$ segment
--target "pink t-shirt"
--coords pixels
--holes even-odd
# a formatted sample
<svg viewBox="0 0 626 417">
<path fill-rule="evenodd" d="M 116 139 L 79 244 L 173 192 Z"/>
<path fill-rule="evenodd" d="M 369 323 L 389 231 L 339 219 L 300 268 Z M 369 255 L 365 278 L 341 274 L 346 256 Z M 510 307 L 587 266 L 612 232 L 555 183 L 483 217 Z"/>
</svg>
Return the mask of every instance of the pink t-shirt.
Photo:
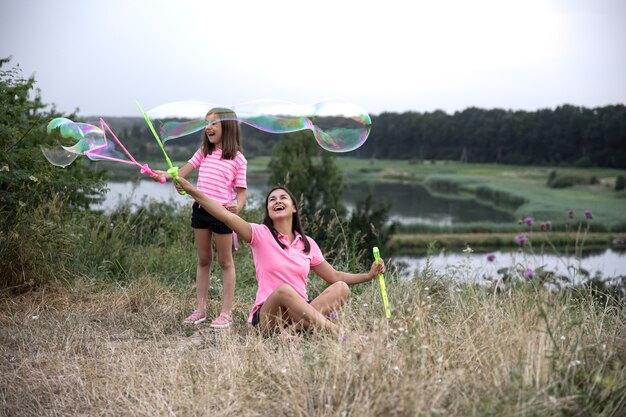
<svg viewBox="0 0 626 417">
<path fill-rule="evenodd" d="M 230 160 L 226 159 L 222 159 L 222 150 L 216 147 L 211 154 L 207 154 L 205 158 L 202 152 L 202 148 L 198 149 L 189 162 L 195 169 L 199 167 L 199 171 L 197 183 L 197 188 L 204 194 L 211 199 L 225 206 L 235 198 L 234 188 L 247 188 L 246 175 L 247 161 L 243 154 L 238 151 L 234 159 Z"/>
<path fill-rule="evenodd" d="M 249 244 L 252 251 L 256 272 L 258 287 L 255 303 L 247 321 L 251 322 L 253 314 L 266 300 L 269 296 L 279 285 L 284 283 L 290 285 L 304 300 L 308 301 L 307 290 L 307 277 L 311 267 L 321 264 L 324 258 L 317 244 L 313 239 L 306 237 L 310 244 L 310 250 L 308 254 L 303 252 L 304 246 L 303 237 L 296 232 L 295 239 L 290 244 L 287 236 L 278 233 L 278 238 L 287 247 L 283 250 L 276 241 L 268 227 L 262 224 L 252 224 L 252 237 Z"/>
</svg>

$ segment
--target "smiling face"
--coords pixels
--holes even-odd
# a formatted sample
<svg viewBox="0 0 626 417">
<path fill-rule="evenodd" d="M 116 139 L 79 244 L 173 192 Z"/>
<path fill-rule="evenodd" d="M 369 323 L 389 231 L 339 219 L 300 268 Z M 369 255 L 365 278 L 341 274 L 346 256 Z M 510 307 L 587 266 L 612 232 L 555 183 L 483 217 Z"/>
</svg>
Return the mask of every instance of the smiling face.
<svg viewBox="0 0 626 417">
<path fill-rule="evenodd" d="M 208 139 L 211 143 L 221 148 L 222 142 L 222 125 L 217 114 L 213 113 L 209 113 L 205 118 L 207 125 L 205 128 L 205 132 Z"/>
<path fill-rule="evenodd" d="M 269 216 L 273 221 L 286 218 L 291 218 L 296 211 L 296 207 L 294 202 L 289 194 L 285 189 L 277 188 L 270 193 L 267 198 L 266 209 Z"/>
</svg>

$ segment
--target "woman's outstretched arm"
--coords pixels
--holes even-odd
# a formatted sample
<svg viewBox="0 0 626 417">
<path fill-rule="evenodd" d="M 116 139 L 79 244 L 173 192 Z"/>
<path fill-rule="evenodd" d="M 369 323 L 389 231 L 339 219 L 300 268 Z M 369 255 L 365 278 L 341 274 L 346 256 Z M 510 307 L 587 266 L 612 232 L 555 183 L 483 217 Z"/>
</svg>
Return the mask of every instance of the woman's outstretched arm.
<svg viewBox="0 0 626 417">
<path fill-rule="evenodd" d="M 218 203 L 210 199 L 184 178 L 180 177 L 174 181 L 175 186 L 177 184 L 183 189 L 203 207 L 206 211 L 225 224 L 238 234 L 238 236 L 247 242 L 250 242 L 252 235 L 252 229 L 250 224 Z"/>
<path fill-rule="evenodd" d="M 380 263 L 373 262 L 369 272 L 365 273 L 356 274 L 335 270 L 333 266 L 326 261 L 323 261 L 322 263 L 311 268 L 319 276 L 327 282 L 331 284 L 340 281 L 342 281 L 349 285 L 356 284 L 372 280 L 379 274 L 383 274 L 385 269 L 384 265 L 384 261 L 381 259 Z"/>
</svg>

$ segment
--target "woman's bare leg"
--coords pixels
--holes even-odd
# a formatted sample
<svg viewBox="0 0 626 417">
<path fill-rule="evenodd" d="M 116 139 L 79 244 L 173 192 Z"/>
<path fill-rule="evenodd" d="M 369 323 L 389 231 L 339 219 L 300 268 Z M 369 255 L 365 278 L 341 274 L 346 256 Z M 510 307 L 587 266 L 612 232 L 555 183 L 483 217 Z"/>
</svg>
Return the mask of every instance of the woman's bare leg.
<svg viewBox="0 0 626 417">
<path fill-rule="evenodd" d="M 313 307 L 323 315 L 326 316 L 332 311 L 338 308 L 346 302 L 350 294 L 349 286 L 345 282 L 339 281 L 331 285 L 313 300 L 310 304 Z"/>
<path fill-rule="evenodd" d="M 260 315 L 260 324 L 264 333 L 271 333 L 282 325 L 286 319 L 290 319 L 294 323 L 297 328 L 302 328 L 306 329 L 311 328 L 337 333 L 338 329 L 336 325 L 330 321 L 315 308 L 300 297 L 296 291 L 287 284 L 281 284 L 267 299 L 261 308 Z"/>
</svg>

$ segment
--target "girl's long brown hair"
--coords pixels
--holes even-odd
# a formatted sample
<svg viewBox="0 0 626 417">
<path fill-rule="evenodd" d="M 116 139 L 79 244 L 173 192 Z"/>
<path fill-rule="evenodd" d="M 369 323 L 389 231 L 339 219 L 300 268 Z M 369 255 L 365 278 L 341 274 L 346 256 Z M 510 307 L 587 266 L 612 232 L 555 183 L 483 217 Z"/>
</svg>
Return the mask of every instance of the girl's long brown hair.
<svg viewBox="0 0 626 417">
<path fill-rule="evenodd" d="M 265 203 L 265 216 L 262 223 L 267 226 L 271 232 L 275 240 L 282 249 L 287 248 L 278 238 L 278 234 L 269 215 L 268 206 L 269 197 L 272 192 L 279 189 L 285 191 L 291 199 L 296 210 L 292 215 L 292 232 L 298 232 L 302 237 L 304 245 L 304 249 L 303 252 L 307 254 L 310 252 L 310 244 L 303 230 L 299 216 L 299 212 L 296 200 L 290 190 L 283 186 L 276 186 L 268 192 Z"/>
<path fill-rule="evenodd" d="M 222 127 L 222 159 L 232 160 L 236 157 L 237 151 L 244 152 L 241 143 L 241 132 L 236 113 L 232 110 L 227 108 L 213 108 L 207 113 L 207 117 L 212 114 L 217 115 Z M 211 154 L 215 149 L 215 144 L 211 143 L 205 130 L 203 128 L 202 135 L 202 151 L 204 156 Z"/>
</svg>

